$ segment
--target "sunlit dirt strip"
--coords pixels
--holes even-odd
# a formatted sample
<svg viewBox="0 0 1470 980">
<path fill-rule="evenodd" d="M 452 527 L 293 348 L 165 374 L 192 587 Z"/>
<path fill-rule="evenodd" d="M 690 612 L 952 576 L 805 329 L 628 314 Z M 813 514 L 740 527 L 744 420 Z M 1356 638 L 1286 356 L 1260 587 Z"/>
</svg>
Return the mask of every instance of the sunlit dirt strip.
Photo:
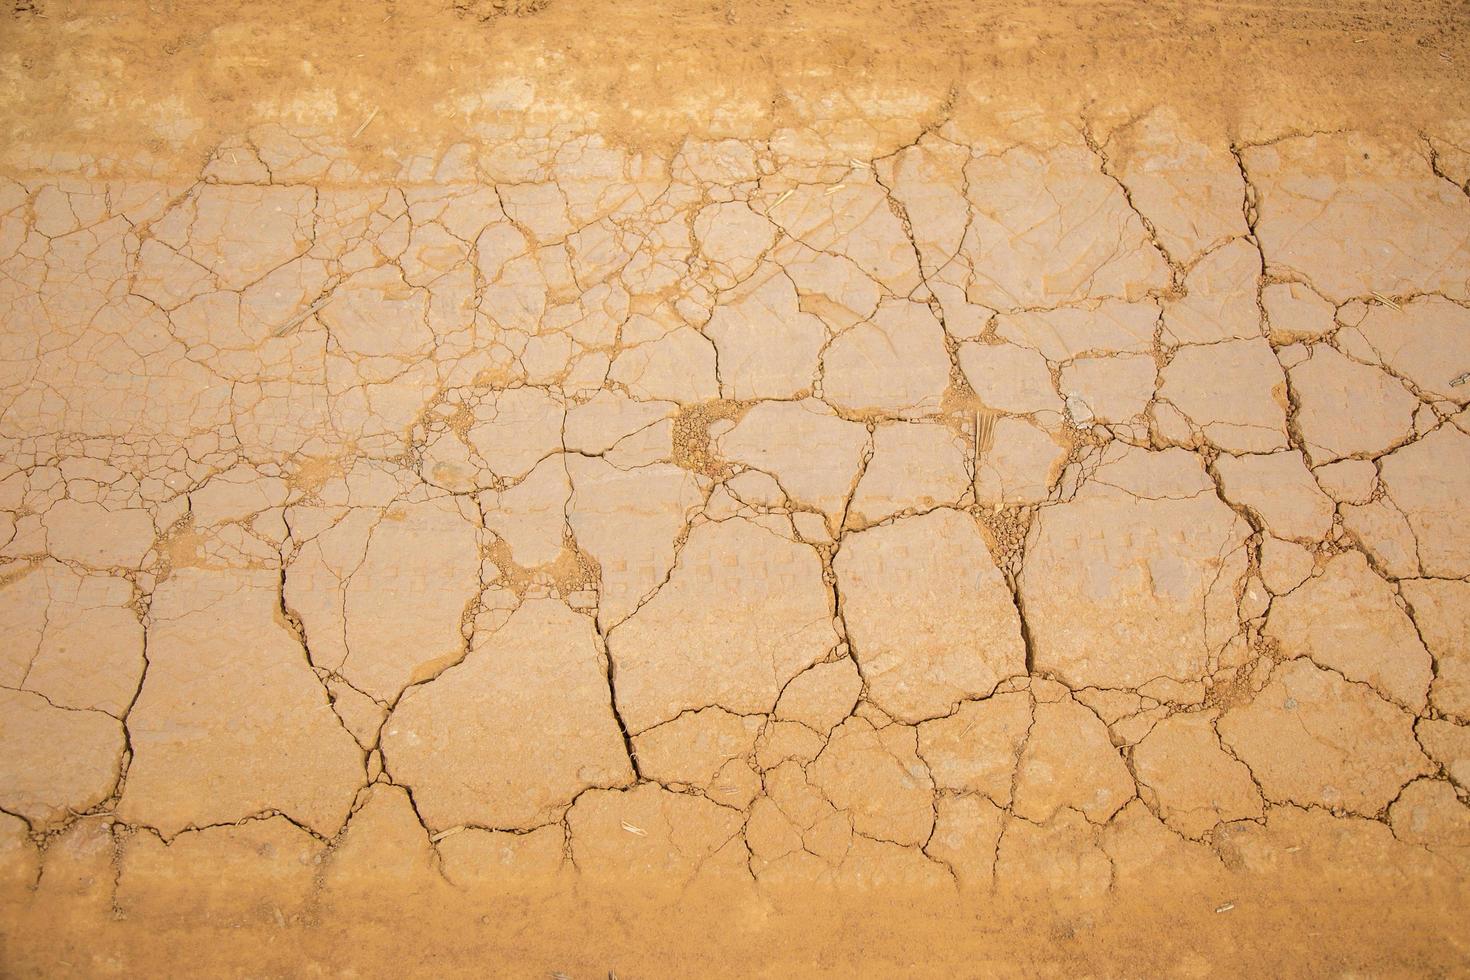
<svg viewBox="0 0 1470 980">
<path fill-rule="evenodd" d="M 1202 142 L 1164 110 L 1107 133 L 1083 124 L 1063 143 L 984 140 L 948 123 L 859 159 L 810 140 L 687 142 L 671 157 L 622 150 L 588 134 L 453 148 L 390 184 L 357 181 L 331 143 L 270 128 L 221 146 L 193 183 L 26 178 L 0 182 L 2 530 L 0 784 L 7 875 L 35 895 L 87 878 L 115 916 L 188 867 L 270 880 L 270 901 L 211 914 L 293 923 L 321 917 L 345 884 L 412 867 L 461 889 L 516 880 L 798 883 L 974 892 L 1037 888 L 1090 899 L 1183 867 L 1207 877 L 1283 861 L 1292 833 L 1370 841 L 1422 877 L 1462 881 L 1470 835 L 1470 532 L 1459 506 L 1470 491 L 1470 204 L 1466 153 L 1432 133 L 1396 141 L 1350 132 L 1299 134 L 1261 145 Z"/>
</svg>

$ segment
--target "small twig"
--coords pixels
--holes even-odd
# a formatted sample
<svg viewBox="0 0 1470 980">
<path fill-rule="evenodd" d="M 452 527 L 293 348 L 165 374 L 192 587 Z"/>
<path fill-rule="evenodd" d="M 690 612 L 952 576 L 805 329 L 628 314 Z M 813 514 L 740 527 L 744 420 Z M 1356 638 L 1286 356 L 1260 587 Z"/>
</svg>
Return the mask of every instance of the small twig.
<svg viewBox="0 0 1470 980">
<path fill-rule="evenodd" d="M 351 139 L 355 140 L 361 135 L 376 117 L 380 111 L 380 107 L 375 106 L 367 117 L 352 134 Z"/>
<path fill-rule="evenodd" d="M 330 299 L 332 295 L 328 294 L 320 297 L 306 309 L 273 331 L 273 335 L 277 337 L 283 336 L 319 311 Z"/>
</svg>

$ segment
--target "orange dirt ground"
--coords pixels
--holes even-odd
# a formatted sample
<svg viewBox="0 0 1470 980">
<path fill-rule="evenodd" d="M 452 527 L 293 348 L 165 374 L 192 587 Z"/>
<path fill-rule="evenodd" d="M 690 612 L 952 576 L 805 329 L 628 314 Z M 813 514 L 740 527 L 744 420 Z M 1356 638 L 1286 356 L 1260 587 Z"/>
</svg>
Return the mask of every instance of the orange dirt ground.
<svg viewBox="0 0 1470 980">
<path fill-rule="evenodd" d="M 1470 12 L 1462 2 L 783 2 L 14 0 L 0 15 L 0 976 L 526 976 L 1459 975 L 1470 972 L 1470 522 Z"/>
</svg>

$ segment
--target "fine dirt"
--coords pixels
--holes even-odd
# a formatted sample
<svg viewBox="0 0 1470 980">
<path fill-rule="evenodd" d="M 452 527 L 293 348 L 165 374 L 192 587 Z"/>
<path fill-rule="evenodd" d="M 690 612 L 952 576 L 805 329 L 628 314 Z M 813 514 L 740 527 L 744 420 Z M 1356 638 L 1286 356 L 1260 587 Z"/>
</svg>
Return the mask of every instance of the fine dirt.
<svg viewBox="0 0 1470 980">
<path fill-rule="evenodd" d="M 1463 3 L 598 3 L 557 0 L 212 3 L 24 0 L 0 10 L 0 975 L 13 976 L 1457 975 L 1466 972 L 1470 812 L 1470 257 L 1470 15 Z"/>
</svg>

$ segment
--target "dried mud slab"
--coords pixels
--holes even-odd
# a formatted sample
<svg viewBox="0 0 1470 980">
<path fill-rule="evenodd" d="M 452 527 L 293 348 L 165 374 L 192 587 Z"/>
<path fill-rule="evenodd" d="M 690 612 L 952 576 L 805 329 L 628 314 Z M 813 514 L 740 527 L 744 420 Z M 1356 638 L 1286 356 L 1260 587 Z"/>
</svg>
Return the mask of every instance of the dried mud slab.
<svg viewBox="0 0 1470 980">
<path fill-rule="evenodd" d="M 1460 970 L 1470 857 L 1470 124 L 1465 114 L 1470 27 L 1463 4 L 1353 1 L 1328 10 L 1211 0 L 1185 4 L 852 3 L 598 4 L 588 0 L 450 0 L 387 6 L 29 1 L 0 10 L 0 943 L 6 976 L 401 974 L 544 976 L 1450 974 Z"/>
</svg>

